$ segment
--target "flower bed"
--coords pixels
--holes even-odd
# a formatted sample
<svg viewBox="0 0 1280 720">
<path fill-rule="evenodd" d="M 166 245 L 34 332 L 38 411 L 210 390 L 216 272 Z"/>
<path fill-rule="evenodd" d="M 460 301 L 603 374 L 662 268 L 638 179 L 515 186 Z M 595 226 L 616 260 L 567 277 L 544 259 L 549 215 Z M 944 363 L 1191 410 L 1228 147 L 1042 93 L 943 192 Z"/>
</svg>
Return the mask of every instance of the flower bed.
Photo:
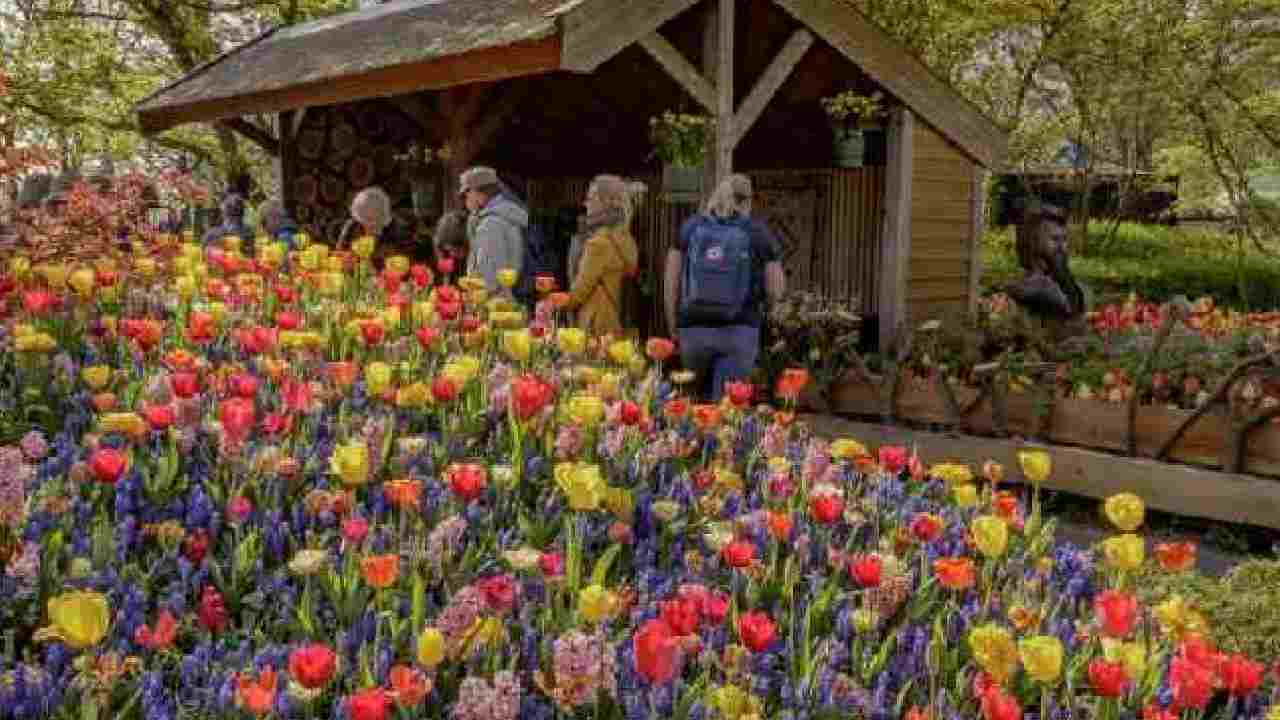
<svg viewBox="0 0 1280 720">
<path fill-rule="evenodd" d="M 681 390 L 689 376 L 661 372 L 672 343 L 654 338 L 643 349 L 559 326 L 561 296 L 548 287 L 532 318 L 464 278 L 458 287 L 438 284 L 432 270 L 393 256 L 375 273 L 372 240 L 362 239 L 348 258 L 309 245 L 287 260 L 280 247 L 262 242 L 256 262 L 226 251 L 181 247 L 170 262 L 57 272 L 16 264 L 8 293 L 16 308 L 4 336 L 2 409 L 18 418 L 39 401 L 50 429 L 0 449 L 0 630 L 8 645 L 0 664 L 0 718 L 330 718 L 449 717 L 457 720 L 574 717 L 642 719 L 1137 717 L 1263 717 L 1275 688 L 1261 663 L 1213 649 L 1213 631 L 1193 607 L 1175 597 L 1139 604 L 1132 574 L 1150 562 L 1173 574 L 1195 565 L 1194 545 L 1158 543 L 1148 562 L 1141 499 L 1121 494 L 1105 504 L 1118 534 L 1095 549 L 1058 545 L 1032 491 L 1005 485 L 1006 473 L 1033 488 L 1052 476 L 1047 454 L 1025 453 L 1016 469 L 926 463 L 906 449 L 816 438 L 785 409 L 750 406 L 754 388 L 737 383 L 722 406 L 696 405 Z M 792 406 L 808 374 L 784 372 L 777 394 Z"/>
</svg>

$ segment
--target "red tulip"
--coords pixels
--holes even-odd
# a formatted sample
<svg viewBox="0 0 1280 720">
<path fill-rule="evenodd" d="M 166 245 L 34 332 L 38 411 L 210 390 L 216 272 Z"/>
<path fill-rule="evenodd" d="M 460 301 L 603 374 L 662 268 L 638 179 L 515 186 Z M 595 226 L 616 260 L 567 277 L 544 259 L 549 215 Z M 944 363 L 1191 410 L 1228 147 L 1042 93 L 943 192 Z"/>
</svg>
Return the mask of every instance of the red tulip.
<svg viewBox="0 0 1280 720">
<path fill-rule="evenodd" d="M 558 577 L 562 575 L 564 571 L 564 559 L 562 555 L 558 553 L 542 553 L 539 559 L 539 566 L 542 573 L 549 577 Z"/>
<path fill-rule="evenodd" d="M 776 625 L 764 612 L 754 611 L 741 614 L 738 619 L 738 633 L 743 645 L 753 652 L 762 652 L 768 649 L 774 641 L 776 636 Z"/>
<path fill-rule="evenodd" d="M 639 405 L 631 401 L 624 401 L 620 404 L 619 413 L 619 421 L 622 425 L 630 427 L 638 425 L 643 419 L 643 412 Z"/>
<path fill-rule="evenodd" d="M 410 275 L 414 284 L 419 290 L 424 289 L 432 283 L 432 271 L 424 264 L 414 264 L 410 269 Z"/>
<path fill-rule="evenodd" d="M 158 614 L 154 628 L 147 625 L 138 626 L 134 634 L 134 643 L 153 651 L 166 649 L 172 646 L 176 638 L 177 630 L 177 623 L 175 617 L 165 608 Z"/>
<path fill-rule="evenodd" d="M 941 536 L 944 528 L 942 519 L 936 515 L 928 513 L 918 513 L 911 521 L 909 528 L 913 536 L 921 542 L 926 543 L 932 542 Z"/>
<path fill-rule="evenodd" d="M 292 416 L 286 413 L 273 412 L 267 414 L 263 419 L 261 424 L 263 432 L 268 435 L 273 436 L 288 432 L 291 428 L 292 424 Z"/>
<path fill-rule="evenodd" d="M 755 548 L 753 543 L 743 540 L 736 540 L 725 545 L 722 551 L 722 557 L 729 566 L 736 568 L 742 568 L 749 567 L 755 559 Z"/>
<path fill-rule="evenodd" d="M 1233 654 L 1218 666 L 1218 672 L 1222 688 L 1233 696 L 1242 697 L 1254 692 L 1261 684 L 1265 671 L 1265 666 L 1261 663 L 1252 661 L 1244 655 Z"/>
<path fill-rule="evenodd" d="M 144 408 L 142 414 L 149 426 L 154 430 L 163 430 L 173 425 L 176 419 L 176 414 L 172 405 L 151 405 Z"/>
<path fill-rule="evenodd" d="M 423 349 L 429 349 L 436 341 L 440 336 L 440 331 L 431 326 L 422 326 L 414 333 Z"/>
<path fill-rule="evenodd" d="M 227 511 L 230 518 L 233 522 L 244 522 L 252 512 L 253 508 L 252 502 L 246 497 L 242 495 L 237 495 L 228 502 Z"/>
<path fill-rule="evenodd" d="M 370 527 L 369 522 L 362 517 L 354 515 L 344 520 L 341 528 L 344 539 L 349 542 L 355 544 L 361 543 L 367 535 Z"/>
<path fill-rule="evenodd" d="M 660 602 L 660 617 L 675 635 L 686 636 L 697 633 L 700 622 L 701 609 L 700 604 L 694 599 L 686 597 Z"/>
<path fill-rule="evenodd" d="M 222 631 L 226 628 L 228 621 L 228 613 L 222 594 L 212 586 L 205 586 L 200 597 L 197 614 L 201 625 L 211 633 L 217 633 Z"/>
<path fill-rule="evenodd" d="M 278 301 L 285 304 L 291 303 L 296 299 L 297 295 L 295 291 L 292 287 L 285 285 L 276 285 L 274 291 Z"/>
<path fill-rule="evenodd" d="M 459 394 L 459 388 L 453 380 L 447 377 L 442 376 L 437 378 L 433 381 L 431 389 L 434 400 L 439 403 L 446 403 L 455 400 Z"/>
<path fill-rule="evenodd" d="M 274 348 L 278 339 L 277 331 L 273 329 L 259 326 L 240 331 L 237 336 L 241 349 L 249 355 L 256 355 L 268 352 Z"/>
<path fill-rule="evenodd" d="M 749 382 L 737 381 L 725 383 L 725 392 L 729 399 L 731 404 L 739 408 L 744 408 L 749 405 L 754 396 L 755 390 L 753 385 Z"/>
<path fill-rule="evenodd" d="M 289 672 L 293 679 L 305 688 L 314 690 L 326 687 L 336 674 L 337 664 L 337 655 L 325 644 L 314 643 L 296 649 L 291 652 L 288 659 Z"/>
<path fill-rule="evenodd" d="M 305 412 L 309 409 L 313 399 L 311 383 L 304 381 L 289 380 L 285 382 L 281 388 L 281 396 L 287 409 L 296 412 Z"/>
<path fill-rule="evenodd" d="M 723 622 L 728 613 L 730 605 L 730 600 L 728 595 L 721 591 L 713 591 L 710 595 L 705 604 L 704 613 L 709 620 L 715 624 L 719 624 Z"/>
<path fill-rule="evenodd" d="M 1132 633 L 1138 618 L 1138 600 L 1133 596 L 1119 591 L 1109 590 L 1098 595 L 1095 599 L 1095 613 L 1100 624 L 1104 635 L 1115 638 L 1126 638 Z"/>
<path fill-rule="evenodd" d="M 549 385 L 534 375 L 523 375 L 513 380 L 511 389 L 513 409 L 517 418 L 521 420 L 529 420 L 538 414 L 551 402 L 553 390 Z"/>
<path fill-rule="evenodd" d="M 1088 676 L 1095 693 L 1101 697 L 1114 698 L 1122 697 L 1130 681 L 1124 664 L 1120 662 L 1109 662 L 1099 657 L 1088 664 Z"/>
<path fill-rule="evenodd" d="M 840 519 L 844 510 L 844 501 L 837 493 L 820 493 L 810 497 L 810 511 L 816 521 L 824 525 L 833 523 Z"/>
<path fill-rule="evenodd" d="M 303 318 L 300 313 L 293 311 L 280 311 L 275 314 L 275 320 L 277 327 L 281 330 L 291 331 L 296 330 L 303 325 Z"/>
<path fill-rule="evenodd" d="M 380 277 L 381 284 L 386 295 L 393 295 L 398 292 L 403 279 L 402 275 L 389 269 L 385 269 Z"/>
<path fill-rule="evenodd" d="M 660 363 L 665 361 L 674 353 L 675 347 L 675 343 L 671 340 L 667 338 L 657 337 L 652 337 L 646 343 L 646 353 L 650 359 Z"/>
<path fill-rule="evenodd" d="M 377 321 L 365 321 L 360 323 L 360 329 L 362 337 L 366 345 L 373 346 L 381 343 L 385 335 L 385 329 L 381 322 Z"/>
<path fill-rule="evenodd" d="M 889 474 L 894 475 L 898 474 L 906 467 L 909 454 L 907 448 L 900 446 L 887 446 L 879 448 L 878 455 L 879 463 L 883 471 Z"/>
<path fill-rule="evenodd" d="M 181 399 L 190 399 L 199 392 L 199 381 L 198 377 L 195 373 L 187 372 L 178 372 L 170 376 L 170 383 L 172 391 Z"/>
<path fill-rule="evenodd" d="M 449 321 L 456 320 L 461 312 L 461 304 L 457 302 L 452 302 L 438 301 L 436 305 L 436 312 L 442 320 Z"/>
<path fill-rule="evenodd" d="M 1142 715 L 1142 720 L 1178 720 L 1178 716 L 1172 712 L 1159 706 L 1153 702 L 1144 707 Z"/>
<path fill-rule="evenodd" d="M 455 266 L 455 262 L 454 258 L 446 256 L 437 258 L 436 267 L 441 274 L 448 275 L 454 272 Z"/>
<path fill-rule="evenodd" d="M 875 588 L 881 584 L 883 564 L 881 559 L 878 555 L 868 554 L 859 556 L 852 560 L 849 565 L 849 573 L 861 588 Z"/>
<path fill-rule="evenodd" d="M 193 532 L 189 533 L 185 539 L 183 545 L 183 551 L 186 558 L 194 565 L 199 566 L 202 562 L 207 552 L 211 542 L 210 537 L 207 530 L 200 528 Z"/>
<path fill-rule="evenodd" d="M 216 322 L 213 315 L 198 311 L 193 311 L 188 314 L 186 332 L 188 340 L 195 344 L 203 344 L 211 341 L 216 333 Z"/>
<path fill-rule="evenodd" d="M 350 720 L 386 720 L 391 702 L 389 697 L 382 688 L 371 688 L 348 696 L 347 701 L 348 716 Z"/>
<path fill-rule="evenodd" d="M 234 396 L 248 400 L 252 400 L 256 395 L 259 383 L 257 378 L 249 373 L 240 372 L 231 375 L 228 381 L 229 388 Z"/>
<path fill-rule="evenodd" d="M 633 646 L 637 672 L 652 684 L 663 684 L 670 681 L 675 675 L 679 657 L 679 649 L 671 628 L 662 620 L 650 619 L 633 636 Z"/>
<path fill-rule="evenodd" d="M 247 438 L 255 423 L 255 413 L 253 401 L 239 397 L 223 401 L 219 407 L 219 419 L 227 435 L 234 440 L 243 440 Z"/>
<path fill-rule="evenodd" d="M 125 454 L 113 448 L 103 447 L 94 451 L 89 460 L 90 469 L 96 481 L 105 484 L 115 484 L 123 474 L 128 464 L 128 459 Z"/>
<path fill-rule="evenodd" d="M 516 601 L 517 586 L 511 576 L 503 574 L 491 576 L 480 580 L 475 584 L 483 595 L 489 610 L 504 614 L 513 609 Z"/>
<path fill-rule="evenodd" d="M 1169 673 L 1170 688 L 1173 696 L 1172 708 L 1177 712 L 1187 709 L 1204 709 L 1213 693 L 1214 674 L 1211 669 L 1193 662 L 1184 657 L 1177 656 L 1171 661 Z"/>
<path fill-rule="evenodd" d="M 485 488 L 487 479 L 484 467 L 477 464 L 466 463 L 451 465 L 447 472 L 450 489 L 465 502 L 469 503 L 480 497 Z"/>
<path fill-rule="evenodd" d="M 795 401 L 803 389 L 809 382 L 809 374 L 807 370 L 800 368 L 791 368 L 783 371 L 777 382 L 776 394 L 786 400 Z"/>
<path fill-rule="evenodd" d="M 998 688 L 994 688 L 981 697 L 981 709 L 984 720 L 1022 720 L 1022 710 L 1015 698 L 1005 693 Z"/>
<path fill-rule="evenodd" d="M 55 301 L 55 296 L 51 293 L 45 290 L 31 290 L 23 293 L 23 305 L 25 310 L 34 315 L 42 315 L 49 311 L 53 306 Z"/>
</svg>

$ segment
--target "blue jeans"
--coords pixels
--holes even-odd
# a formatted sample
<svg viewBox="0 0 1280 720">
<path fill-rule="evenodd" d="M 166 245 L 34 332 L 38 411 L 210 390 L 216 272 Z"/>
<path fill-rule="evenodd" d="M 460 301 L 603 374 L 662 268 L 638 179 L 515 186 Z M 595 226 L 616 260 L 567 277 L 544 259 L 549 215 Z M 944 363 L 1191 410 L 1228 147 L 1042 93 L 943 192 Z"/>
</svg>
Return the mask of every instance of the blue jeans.
<svg viewBox="0 0 1280 720">
<path fill-rule="evenodd" d="M 726 382 L 747 379 L 754 368 L 759 353 L 760 331 L 758 327 L 746 325 L 737 325 L 722 327 L 703 327 L 681 328 L 679 332 L 679 346 L 684 367 L 695 372 L 703 386 L 710 380 L 712 402 L 720 402 Z"/>
</svg>

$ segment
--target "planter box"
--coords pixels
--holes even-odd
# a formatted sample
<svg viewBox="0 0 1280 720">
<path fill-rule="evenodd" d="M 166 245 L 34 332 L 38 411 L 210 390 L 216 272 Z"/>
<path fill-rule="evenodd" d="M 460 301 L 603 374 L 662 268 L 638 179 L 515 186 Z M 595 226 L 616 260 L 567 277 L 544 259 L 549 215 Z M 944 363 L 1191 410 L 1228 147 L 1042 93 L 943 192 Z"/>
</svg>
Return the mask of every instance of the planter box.
<svg viewBox="0 0 1280 720">
<path fill-rule="evenodd" d="M 691 168 L 667 165 L 663 166 L 662 184 L 664 197 L 671 202 L 688 202 L 697 203 L 702 196 L 704 171 L 700 166 Z"/>
<path fill-rule="evenodd" d="M 1011 435 L 1042 438 L 1055 444 L 1126 453 L 1128 406 L 1091 400 L 1063 399 L 1056 401 L 1050 417 L 1037 417 L 1036 397 L 1030 394 L 1008 395 L 1006 429 Z M 1222 411 L 1210 411 L 1187 429 L 1168 455 L 1168 460 L 1221 470 L 1229 446 L 1230 422 Z M 900 391 L 895 413 L 898 420 L 927 425 L 952 425 L 952 420 L 942 395 L 927 383 L 907 383 Z M 1151 458 L 1189 415 L 1192 411 L 1145 405 L 1137 408 L 1135 423 L 1138 457 Z M 1244 472 L 1280 478 L 1280 426 L 1268 422 L 1251 433 L 1245 451 Z M 830 398 L 830 412 L 844 415 L 879 416 L 883 405 L 879 388 L 850 377 L 833 388 Z M 990 399 L 984 399 L 965 419 L 958 429 L 980 436 L 996 433 Z M 962 409 L 976 398 L 979 391 L 959 386 L 953 390 Z"/>
</svg>

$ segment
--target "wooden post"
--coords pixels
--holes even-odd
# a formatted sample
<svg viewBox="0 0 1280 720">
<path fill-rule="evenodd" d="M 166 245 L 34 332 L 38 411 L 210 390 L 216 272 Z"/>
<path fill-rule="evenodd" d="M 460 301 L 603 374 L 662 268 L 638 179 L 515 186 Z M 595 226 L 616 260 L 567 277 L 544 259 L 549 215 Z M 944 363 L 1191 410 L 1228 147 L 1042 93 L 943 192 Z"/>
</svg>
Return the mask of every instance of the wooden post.
<svg viewBox="0 0 1280 720">
<path fill-rule="evenodd" d="M 973 169 L 971 208 L 971 226 L 968 269 L 969 275 L 968 298 L 968 311 L 971 316 L 976 314 L 980 288 L 980 282 L 983 269 L 982 264 L 982 240 L 986 227 L 985 169 L 980 165 L 975 163 Z"/>
<path fill-rule="evenodd" d="M 911 242 L 912 175 L 914 161 L 913 137 L 914 127 L 913 114 L 907 108 L 899 106 L 892 111 L 887 140 L 887 158 L 883 228 L 881 235 L 881 254 L 879 306 L 881 351 L 887 351 L 900 327 L 907 321 L 907 291 Z"/>
<path fill-rule="evenodd" d="M 732 157 L 736 142 L 733 119 L 735 107 L 734 86 L 734 23 L 737 0 L 708 0 L 704 34 L 703 69 L 704 75 L 714 78 L 716 94 L 715 129 L 713 145 L 709 148 L 704 165 L 704 195 L 709 195 L 721 179 L 732 173 Z"/>
</svg>

